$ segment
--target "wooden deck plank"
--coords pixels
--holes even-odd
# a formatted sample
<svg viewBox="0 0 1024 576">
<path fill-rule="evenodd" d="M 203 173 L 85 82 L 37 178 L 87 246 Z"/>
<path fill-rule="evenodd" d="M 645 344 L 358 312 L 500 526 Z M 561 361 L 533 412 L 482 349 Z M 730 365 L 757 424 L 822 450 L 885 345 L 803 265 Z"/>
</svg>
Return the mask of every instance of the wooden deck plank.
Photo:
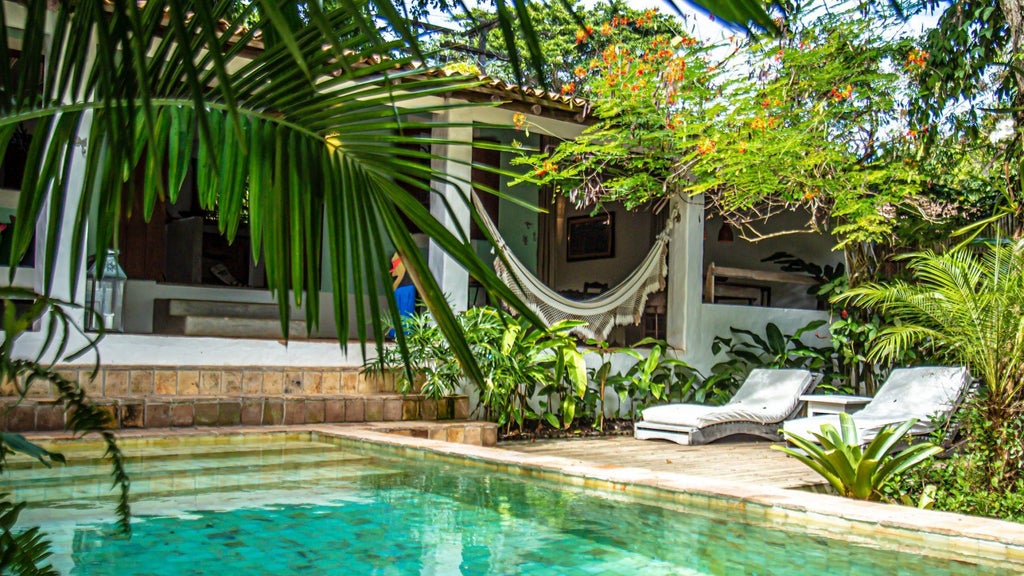
<svg viewBox="0 0 1024 576">
<path fill-rule="evenodd" d="M 796 460 L 770 448 L 772 442 L 721 442 L 703 446 L 682 446 L 668 442 L 639 440 L 622 436 L 612 437 L 501 443 L 498 448 L 536 455 L 554 456 L 596 464 L 648 469 L 657 472 L 675 472 L 699 476 L 749 482 L 766 486 L 789 488 L 821 484 L 822 480 L 817 474 Z"/>
</svg>

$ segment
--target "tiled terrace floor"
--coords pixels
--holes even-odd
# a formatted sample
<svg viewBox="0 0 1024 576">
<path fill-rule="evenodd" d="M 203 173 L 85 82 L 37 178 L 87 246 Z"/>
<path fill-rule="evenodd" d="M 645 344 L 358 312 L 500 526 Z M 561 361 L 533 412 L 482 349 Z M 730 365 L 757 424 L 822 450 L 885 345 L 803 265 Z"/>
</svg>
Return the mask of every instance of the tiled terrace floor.
<svg viewBox="0 0 1024 576">
<path fill-rule="evenodd" d="M 769 448 L 773 443 L 764 441 L 720 442 L 702 446 L 682 446 L 668 441 L 652 440 L 637 440 L 630 436 L 527 442 L 501 442 L 497 448 L 540 456 L 555 456 L 599 466 L 615 465 L 647 469 L 658 472 L 684 473 L 695 476 L 724 479 L 780 488 L 793 488 L 821 484 L 822 480 L 818 475 L 797 460 Z"/>
</svg>

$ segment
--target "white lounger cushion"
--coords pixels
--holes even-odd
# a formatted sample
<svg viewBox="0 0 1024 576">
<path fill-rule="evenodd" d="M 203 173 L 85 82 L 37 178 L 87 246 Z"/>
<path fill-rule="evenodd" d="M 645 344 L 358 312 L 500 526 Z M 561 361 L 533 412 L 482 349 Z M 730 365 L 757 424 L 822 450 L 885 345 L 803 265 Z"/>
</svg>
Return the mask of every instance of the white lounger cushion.
<svg viewBox="0 0 1024 576">
<path fill-rule="evenodd" d="M 801 394 L 805 393 L 813 378 L 809 371 L 800 369 L 754 369 L 730 402 L 722 406 L 708 406 L 692 404 L 672 404 L 652 407 L 641 411 L 644 423 L 698 428 L 715 424 L 730 422 L 750 422 L 768 424 L 780 422 L 795 410 Z"/>
<path fill-rule="evenodd" d="M 959 400 L 969 381 L 967 369 L 963 367 L 918 367 L 893 370 L 871 402 L 853 416 L 861 441 L 865 443 L 871 441 L 885 425 L 902 423 L 913 418 L 919 420 L 909 433 L 916 435 L 928 433 L 933 429 L 932 417 L 948 415 Z M 784 423 L 783 430 L 813 440 L 812 432 L 820 432 L 821 425 L 829 423 L 839 429 L 839 418 L 836 414 L 791 420 Z"/>
</svg>

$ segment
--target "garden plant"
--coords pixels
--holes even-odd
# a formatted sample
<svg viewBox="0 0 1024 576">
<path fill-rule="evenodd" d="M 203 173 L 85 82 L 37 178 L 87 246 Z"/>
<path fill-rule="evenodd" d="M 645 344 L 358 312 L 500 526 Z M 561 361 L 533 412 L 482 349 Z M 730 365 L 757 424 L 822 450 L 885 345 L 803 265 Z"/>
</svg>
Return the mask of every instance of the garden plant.
<svg viewBox="0 0 1024 576">
<path fill-rule="evenodd" d="M 874 439 L 862 446 L 852 415 L 841 413 L 839 431 L 831 424 L 822 424 L 820 433 L 813 433 L 815 440 L 784 431 L 785 437 L 799 449 L 776 445 L 771 448 L 784 452 L 801 461 L 823 477 L 840 495 L 863 500 L 882 500 L 885 494 L 884 489 L 897 476 L 920 465 L 933 456 L 941 452 L 942 448 L 930 443 L 921 443 L 904 447 L 900 445 L 916 421 L 912 419 L 898 426 L 888 426 L 882 429 Z"/>
</svg>

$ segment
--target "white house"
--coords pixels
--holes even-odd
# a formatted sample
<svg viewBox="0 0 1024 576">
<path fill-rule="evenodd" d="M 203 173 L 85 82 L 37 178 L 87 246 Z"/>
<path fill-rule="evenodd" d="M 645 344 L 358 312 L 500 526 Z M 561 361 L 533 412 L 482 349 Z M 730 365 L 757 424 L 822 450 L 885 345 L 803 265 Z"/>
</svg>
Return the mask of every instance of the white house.
<svg viewBox="0 0 1024 576">
<path fill-rule="evenodd" d="M 311 337 L 281 341 L 276 311 L 259 262 L 252 259 L 245 231 L 232 246 L 222 239 L 188 191 L 195 189 L 188 182 L 177 203 L 158 207 L 151 222 L 123 221 L 120 262 L 127 274 L 124 309 L 124 333 L 109 333 L 97 346 L 103 368 L 97 380 L 85 378 L 94 356 L 60 364 L 80 379 L 92 396 L 110 401 L 125 426 L 263 423 L 427 417 L 434 408 L 404 406 L 401 400 L 371 386 L 356 373 L 363 363 L 358 344 L 343 351 L 336 341 L 356 335 L 356 326 L 334 326 L 329 278 L 324 280 L 319 326 Z M 720 233 L 721 220 L 705 213 L 700 197 L 678 202 L 662 215 L 610 206 L 595 229 L 606 237 L 573 243 L 571 231 L 595 230 L 586 213 L 527 183 L 509 187 L 511 178 L 472 169 L 471 163 L 496 165 L 513 170 L 512 154 L 472 146 L 474 142 L 520 142 L 535 147 L 579 134 L 586 122 L 581 101 L 493 81 L 473 89 L 453 92 L 443 98 L 463 102 L 481 102 L 481 106 L 443 112 L 439 120 L 467 125 L 433 129 L 432 136 L 466 144 L 434 147 L 435 166 L 457 180 L 483 180 L 532 204 L 553 202 L 544 214 L 496 198 L 484 199 L 484 206 L 508 248 L 522 266 L 552 291 L 571 298 L 612 289 L 637 269 L 669 219 L 679 219 L 668 231 L 667 272 L 664 292 L 647 300 L 636 326 L 630 321 L 609 334 L 627 344 L 648 333 L 665 338 L 681 358 L 702 369 L 711 365 L 710 341 L 732 327 L 761 331 L 769 320 L 789 331 L 823 315 L 795 277 L 778 274 L 778 267 L 761 259 L 782 250 L 820 264 L 838 261 L 829 238 L 806 235 L 751 243 Z M 428 239 L 424 246 L 432 271 L 456 310 L 485 302 L 465 271 Z M 492 258 L 489 247 L 471 228 L 465 190 L 435 184 L 433 194 L 419 196 L 445 226 L 469 231 L 482 258 Z M 0 224 L 6 222 L 18 204 L 17 150 L 9 151 L 0 169 Z M 80 290 L 75 294 L 56 292 L 54 296 L 85 303 L 86 269 L 71 270 L 69 246 L 60 246 L 56 278 L 78 274 Z M 41 404 L 21 414 L 22 427 L 52 428 L 56 416 Z M 43 290 L 43 271 L 30 263 L 16 270 L 14 285 Z M 34 354 L 44 342 L 41 332 L 20 339 L 16 354 Z M 25 26 L 18 5 L 3 2 L 8 27 Z M 37 224 L 34 262 L 42 262 L 47 222 Z M 174 420 L 174 410 L 184 403 L 192 407 L 191 417 Z M 524 114 L 530 133 L 515 129 L 515 114 Z M 82 162 L 72 164 L 72 178 L 81 178 Z M 385 394 L 374 401 L 359 396 L 369 392 Z M 306 334 L 301 322 L 291 330 L 293 336 Z M 788 227 L 792 222 L 775 221 L 766 226 Z M 455 208 L 454 216 L 444 209 L 444 201 Z M 721 271 L 706 277 L 711 264 Z M 25 137 L 39 136 L 26 127 Z M 0 241 L 0 259 L 7 258 Z"/>
</svg>

